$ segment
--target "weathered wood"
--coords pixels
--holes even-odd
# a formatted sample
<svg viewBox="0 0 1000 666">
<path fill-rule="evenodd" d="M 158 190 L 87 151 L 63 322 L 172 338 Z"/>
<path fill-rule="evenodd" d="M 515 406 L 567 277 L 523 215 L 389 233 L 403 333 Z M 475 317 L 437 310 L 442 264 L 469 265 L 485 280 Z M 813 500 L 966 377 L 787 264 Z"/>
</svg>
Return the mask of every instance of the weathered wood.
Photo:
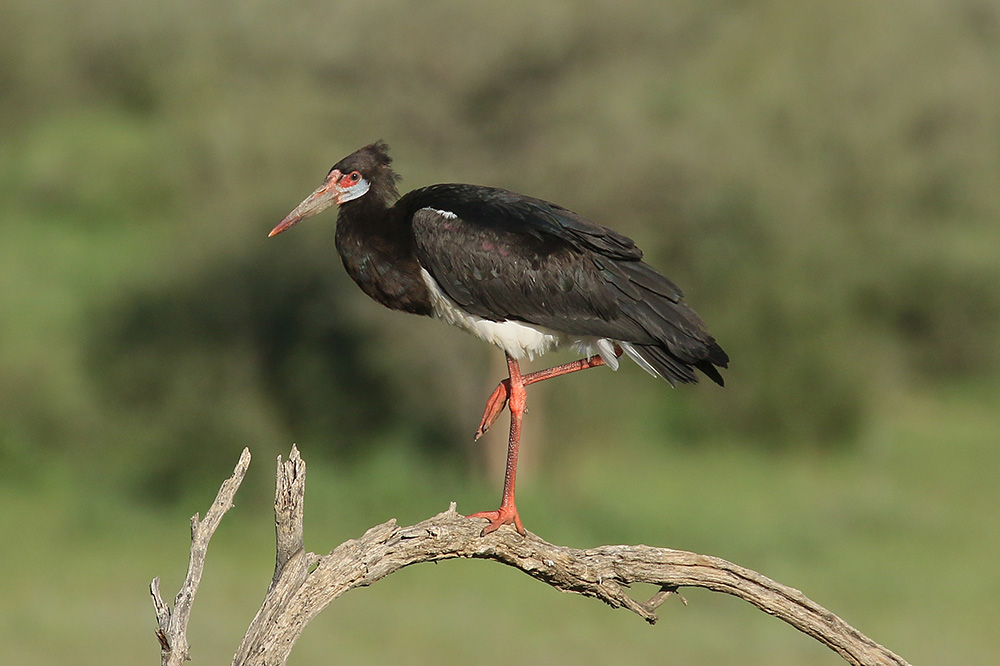
<svg viewBox="0 0 1000 666">
<path fill-rule="evenodd" d="M 715 557 L 677 550 L 639 545 L 615 545 L 581 550 L 552 544 L 529 532 L 524 537 L 508 526 L 481 537 L 482 522 L 458 514 L 454 503 L 444 512 L 412 526 L 399 527 L 394 520 L 372 527 L 361 538 L 347 541 L 323 556 L 305 552 L 302 546 L 305 464 L 294 447 L 288 462 L 279 462 L 275 509 L 277 541 L 276 571 L 263 603 L 234 657 L 233 666 L 274 666 L 285 663 L 295 643 L 307 624 L 336 598 L 350 589 L 370 585 L 408 565 L 457 558 L 489 559 L 511 566 L 557 589 L 597 598 L 613 607 L 628 609 L 650 623 L 656 623 L 656 608 L 681 587 L 699 587 L 736 596 L 822 642 L 855 666 L 907 666 L 907 662 L 792 588 L 780 584 L 756 572 Z M 626 593 L 633 583 L 649 583 L 661 588 L 649 599 L 640 603 Z M 188 645 L 173 636 L 169 645 Z M 165 607 L 160 600 L 157 604 L 158 618 Z"/>
<path fill-rule="evenodd" d="M 192 606 L 203 572 L 208 545 L 223 516 L 233 505 L 233 499 L 249 467 L 251 454 L 245 447 L 231 477 L 223 483 L 213 503 L 201 521 L 197 512 L 191 519 L 191 545 L 187 574 L 171 610 L 162 598 L 159 588 L 159 577 L 154 578 L 150 586 L 150 593 L 153 599 L 157 620 L 156 634 L 161 646 L 161 666 L 178 666 L 190 659 L 190 648 L 186 636 Z"/>
<path fill-rule="evenodd" d="M 309 562 L 303 546 L 303 520 L 304 510 L 305 464 L 294 445 L 286 463 L 278 456 L 275 501 L 276 561 L 274 574 L 262 605 L 249 627 L 233 659 L 233 664 L 284 664 L 292 646 L 305 626 L 289 620 L 286 611 L 300 592 L 307 578 Z M 293 633 L 288 631 L 288 626 L 297 626 L 298 630 Z M 286 629 L 274 631 L 279 626 Z"/>
</svg>

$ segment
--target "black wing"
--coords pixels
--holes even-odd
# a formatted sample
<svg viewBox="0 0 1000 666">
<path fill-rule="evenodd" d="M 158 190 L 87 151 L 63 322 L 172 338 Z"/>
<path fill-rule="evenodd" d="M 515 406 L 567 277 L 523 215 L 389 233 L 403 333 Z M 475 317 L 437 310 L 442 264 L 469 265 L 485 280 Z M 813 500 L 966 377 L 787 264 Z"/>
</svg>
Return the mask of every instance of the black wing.
<svg viewBox="0 0 1000 666">
<path fill-rule="evenodd" d="M 571 211 L 555 204 L 500 188 L 457 184 L 440 184 L 412 191 L 399 200 L 395 207 L 412 215 L 421 208 L 431 208 L 450 212 L 470 222 L 492 229 L 530 236 L 539 240 L 557 238 L 575 247 L 596 251 L 608 257 L 639 260 L 643 255 L 632 239 L 609 228 L 590 222 Z"/>
<path fill-rule="evenodd" d="M 409 193 L 395 206 L 402 214 L 411 215 L 418 260 L 451 299 L 469 313 L 494 321 L 518 320 L 576 336 L 591 336 L 627 342 L 666 379 L 687 382 L 696 381 L 693 368 L 698 368 L 719 384 L 723 382 L 714 365 L 725 367 L 729 360 L 673 283 L 641 261 L 642 254 L 631 239 L 553 204 L 500 189 L 461 185 L 438 185 Z"/>
</svg>

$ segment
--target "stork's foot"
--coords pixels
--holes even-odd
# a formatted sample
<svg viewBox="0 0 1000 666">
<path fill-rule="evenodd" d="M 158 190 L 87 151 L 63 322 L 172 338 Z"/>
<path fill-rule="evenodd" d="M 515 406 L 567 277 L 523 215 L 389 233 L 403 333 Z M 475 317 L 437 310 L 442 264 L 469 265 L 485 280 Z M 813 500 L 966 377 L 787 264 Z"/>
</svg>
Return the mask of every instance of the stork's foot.
<svg viewBox="0 0 1000 666">
<path fill-rule="evenodd" d="M 477 440 L 492 426 L 504 409 L 507 403 L 510 392 L 510 379 L 505 379 L 499 383 L 487 401 L 483 416 L 474 438 Z"/>
<path fill-rule="evenodd" d="M 481 531 L 481 537 L 495 531 L 503 525 L 508 524 L 513 525 L 520 535 L 525 536 L 526 532 L 522 524 L 517 510 L 515 504 L 502 505 L 498 510 L 479 512 L 465 516 L 468 518 L 486 518 L 491 522 Z"/>
</svg>

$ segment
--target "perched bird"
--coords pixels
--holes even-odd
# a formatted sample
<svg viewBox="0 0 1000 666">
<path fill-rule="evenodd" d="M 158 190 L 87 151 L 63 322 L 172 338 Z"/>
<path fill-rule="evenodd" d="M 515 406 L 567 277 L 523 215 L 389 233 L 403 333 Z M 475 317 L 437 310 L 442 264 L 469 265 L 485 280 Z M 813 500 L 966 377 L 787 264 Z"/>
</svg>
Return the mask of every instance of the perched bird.
<svg viewBox="0 0 1000 666">
<path fill-rule="evenodd" d="M 721 386 L 724 382 L 717 368 L 728 368 L 729 358 L 684 299 L 680 288 L 642 261 L 642 252 L 631 239 L 550 202 L 498 188 L 463 184 L 441 184 L 417 189 L 400 198 L 386 143 L 380 141 L 364 147 L 333 165 L 323 184 L 273 228 L 270 237 L 335 204 L 340 207 L 334 243 L 349 275 L 370 297 L 391 309 L 442 319 L 504 349 L 510 376 L 499 384 L 489 398 L 476 437 L 487 430 L 507 405 L 511 418 L 506 471 L 500 508 L 469 516 L 489 519 L 483 535 L 509 523 L 524 535 L 514 496 L 520 428 L 526 400 L 525 385 L 602 364 L 616 369 L 623 353 L 649 372 L 673 384 L 697 382 L 696 369 Z M 566 343 L 576 344 L 588 357 L 545 370 L 522 375 L 518 363 Z"/>
</svg>

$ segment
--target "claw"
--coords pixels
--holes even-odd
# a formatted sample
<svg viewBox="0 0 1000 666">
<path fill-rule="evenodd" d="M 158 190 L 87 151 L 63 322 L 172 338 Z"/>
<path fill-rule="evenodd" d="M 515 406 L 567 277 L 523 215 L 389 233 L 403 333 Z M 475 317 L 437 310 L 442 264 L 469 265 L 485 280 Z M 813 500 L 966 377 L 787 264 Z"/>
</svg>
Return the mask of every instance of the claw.
<svg viewBox="0 0 1000 666">
<path fill-rule="evenodd" d="M 502 505 L 498 510 L 478 512 L 465 517 L 470 518 L 486 518 L 491 522 L 481 531 L 481 537 L 495 531 L 503 525 L 508 524 L 512 525 L 518 532 L 521 536 L 526 536 L 526 532 L 521 522 L 516 506 L 511 504 L 507 505 Z"/>
</svg>

